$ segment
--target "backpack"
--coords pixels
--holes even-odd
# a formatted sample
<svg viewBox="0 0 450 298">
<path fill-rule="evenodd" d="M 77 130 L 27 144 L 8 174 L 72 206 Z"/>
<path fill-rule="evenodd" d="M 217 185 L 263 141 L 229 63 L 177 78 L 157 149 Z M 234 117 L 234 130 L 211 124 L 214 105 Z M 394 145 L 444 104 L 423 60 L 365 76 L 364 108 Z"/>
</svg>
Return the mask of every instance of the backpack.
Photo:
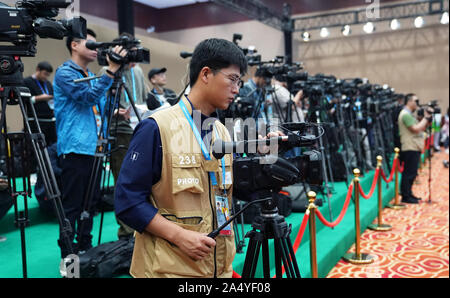
<svg viewBox="0 0 450 298">
<path fill-rule="evenodd" d="M 122 238 L 117 241 L 105 243 L 90 249 L 80 256 L 80 276 L 83 278 L 110 278 L 116 275 L 124 274 L 129 272 L 134 246 L 135 237 L 130 237 L 128 238 Z"/>
</svg>

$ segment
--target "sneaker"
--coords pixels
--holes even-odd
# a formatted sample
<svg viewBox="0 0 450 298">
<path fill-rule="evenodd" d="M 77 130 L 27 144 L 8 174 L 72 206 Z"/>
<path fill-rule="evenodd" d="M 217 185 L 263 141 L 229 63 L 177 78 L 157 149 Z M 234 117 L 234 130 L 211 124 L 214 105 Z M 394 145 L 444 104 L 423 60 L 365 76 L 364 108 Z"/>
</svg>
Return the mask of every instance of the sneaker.
<svg viewBox="0 0 450 298">
<path fill-rule="evenodd" d="M 449 149 L 448 147 L 445 151 L 446 154 L 449 154 Z"/>
<path fill-rule="evenodd" d="M 419 202 L 419 201 L 413 198 L 402 198 L 401 202 L 403 203 L 412 204 L 418 204 Z"/>
</svg>

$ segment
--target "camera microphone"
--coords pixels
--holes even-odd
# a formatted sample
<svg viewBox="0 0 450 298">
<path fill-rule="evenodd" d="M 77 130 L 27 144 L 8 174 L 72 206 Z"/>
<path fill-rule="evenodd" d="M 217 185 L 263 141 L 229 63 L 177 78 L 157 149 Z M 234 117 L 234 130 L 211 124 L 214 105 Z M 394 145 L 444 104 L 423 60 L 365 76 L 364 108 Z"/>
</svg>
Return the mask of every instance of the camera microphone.
<svg viewBox="0 0 450 298">
<path fill-rule="evenodd" d="M 188 58 L 193 56 L 193 53 L 182 51 L 184 52 L 180 52 L 180 57 L 184 59 Z"/>
</svg>

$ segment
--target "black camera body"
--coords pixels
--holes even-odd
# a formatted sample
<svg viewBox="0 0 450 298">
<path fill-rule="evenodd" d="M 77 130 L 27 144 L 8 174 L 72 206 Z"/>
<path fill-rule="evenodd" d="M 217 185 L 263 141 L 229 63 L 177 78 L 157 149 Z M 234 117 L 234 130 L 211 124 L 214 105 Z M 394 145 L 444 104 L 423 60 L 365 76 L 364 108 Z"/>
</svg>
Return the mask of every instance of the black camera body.
<svg viewBox="0 0 450 298">
<path fill-rule="evenodd" d="M 267 190 L 275 190 L 301 182 L 305 182 L 311 185 L 322 185 L 323 181 L 321 170 L 321 154 L 317 151 L 313 150 L 304 153 L 303 155 L 291 158 L 284 158 L 277 156 L 259 156 L 240 158 L 236 159 L 233 164 L 234 186 L 239 192 L 258 192 Z"/>
<path fill-rule="evenodd" d="M 82 39 L 86 38 L 86 20 L 81 17 L 68 20 L 61 20 L 59 21 L 54 19 L 58 14 L 59 8 L 66 8 L 73 2 L 69 0 L 31 0 L 27 1 L 18 1 L 14 8 L 0 2 L 0 42 L 6 42 L 12 45 L 0 45 L 0 81 L 3 86 L 19 86 L 23 84 L 23 75 L 24 67 L 19 57 L 34 57 L 36 54 L 37 36 L 43 38 L 62 39 L 66 36 L 70 35 Z"/>
<path fill-rule="evenodd" d="M 101 43 L 88 41 L 86 44 L 86 47 L 92 50 L 98 49 L 98 61 L 99 65 L 104 66 L 108 66 L 107 56 L 115 63 L 125 65 L 131 63 L 139 63 L 150 64 L 150 50 L 141 46 L 141 41 L 137 39 L 126 36 L 122 36 L 109 43 Z M 114 53 L 112 49 L 116 46 L 122 46 L 128 53 L 125 57 L 121 57 L 121 56 Z"/>
<path fill-rule="evenodd" d="M 68 20 L 57 20 L 53 19 L 58 15 L 58 9 L 68 7 L 71 2 L 66 0 L 17 1 L 16 7 L 11 7 L 0 2 L 0 42 L 10 42 L 14 46 L 0 46 L 0 55 L 14 55 L 28 57 L 34 57 L 36 53 L 36 35 L 42 38 L 62 39 L 66 36 L 71 35 L 78 38 L 86 38 L 86 20 L 81 17 Z"/>
</svg>

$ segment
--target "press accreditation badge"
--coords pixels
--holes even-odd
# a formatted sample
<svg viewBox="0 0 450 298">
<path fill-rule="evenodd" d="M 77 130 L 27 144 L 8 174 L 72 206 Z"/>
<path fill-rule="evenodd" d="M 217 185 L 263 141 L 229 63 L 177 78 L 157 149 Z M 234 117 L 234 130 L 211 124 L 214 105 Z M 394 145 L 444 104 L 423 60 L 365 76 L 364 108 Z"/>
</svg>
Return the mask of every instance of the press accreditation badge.
<svg viewBox="0 0 450 298">
<path fill-rule="evenodd" d="M 226 223 L 226 222 L 230 217 L 230 212 L 229 207 L 228 200 L 227 196 L 215 195 L 216 209 L 217 227 L 219 227 Z M 225 227 L 225 228 L 221 230 L 219 235 L 224 236 L 231 236 L 232 232 L 231 231 L 231 224 L 230 224 Z"/>
</svg>

